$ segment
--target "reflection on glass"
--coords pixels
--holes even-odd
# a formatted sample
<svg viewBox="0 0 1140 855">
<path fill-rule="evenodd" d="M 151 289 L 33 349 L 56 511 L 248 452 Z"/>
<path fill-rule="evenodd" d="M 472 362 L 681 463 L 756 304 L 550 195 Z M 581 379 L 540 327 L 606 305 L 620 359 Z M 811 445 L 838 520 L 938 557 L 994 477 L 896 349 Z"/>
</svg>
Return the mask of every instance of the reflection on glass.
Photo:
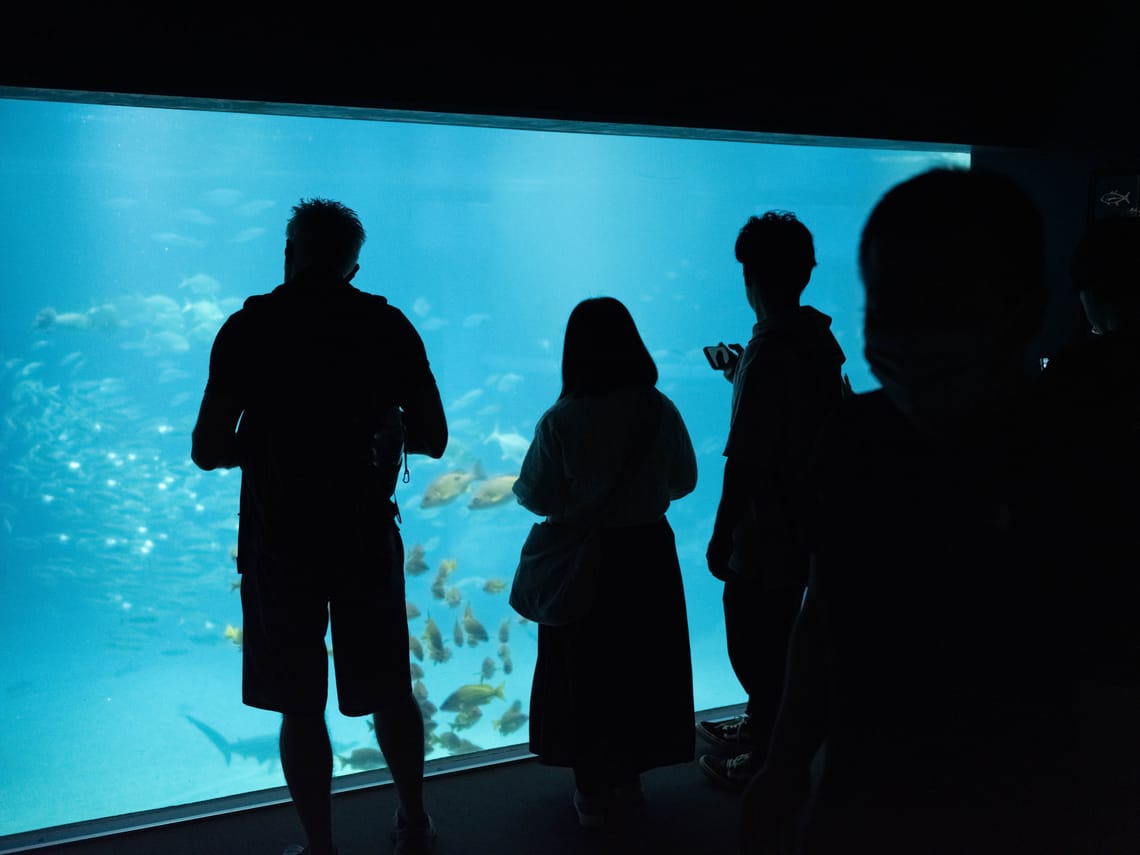
<svg viewBox="0 0 1140 855">
<path fill-rule="evenodd" d="M 0 835 L 281 786 L 276 715 L 240 705 L 241 612 L 234 569 L 239 472 L 201 472 L 189 461 L 190 436 L 216 330 L 246 297 L 279 284 L 288 210 L 304 196 L 337 198 L 358 211 L 368 233 L 355 283 L 401 306 L 422 334 L 448 410 L 452 439 L 444 460 L 412 459 L 410 482 L 397 488 L 405 542 L 410 649 L 419 697 L 435 709 L 428 758 L 527 742 L 526 717 L 537 633 L 507 606 L 507 590 L 530 517 L 509 492 L 537 418 L 558 394 L 561 337 L 570 308 L 586 296 L 613 294 L 629 306 L 659 366 L 662 387 L 682 410 L 699 456 L 699 488 L 671 509 L 688 596 L 698 709 L 743 701 L 725 654 L 719 586 L 703 563 L 719 492 L 731 386 L 705 362 L 703 345 L 748 339 L 752 323 L 732 245 L 747 216 L 772 208 L 791 209 L 813 230 L 819 263 L 804 300 L 832 316 L 856 391 L 875 385 L 862 358 L 860 291 L 854 261 L 862 219 L 887 186 L 939 162 L 968 162 L 968 156 L 946 152 L 807 146 L 12 100 L 0 100 L 0 208 L 5 310 L 0 317 L 0 551 L 0 641 L 9 653 L 0 681 Z M 337 775 L 382 764 L 367 719 L 343 718 L 329 705 Z M 479 717 L 448 711 L 447 697 L 462 686 L 481 682 L 494 692 Z M 614 637 L 606 667 L 632 670 L 654 638 Z M 621 717 L 652 713 L 652 697 L 643 710 L 615 710 Z"/>
</svg>

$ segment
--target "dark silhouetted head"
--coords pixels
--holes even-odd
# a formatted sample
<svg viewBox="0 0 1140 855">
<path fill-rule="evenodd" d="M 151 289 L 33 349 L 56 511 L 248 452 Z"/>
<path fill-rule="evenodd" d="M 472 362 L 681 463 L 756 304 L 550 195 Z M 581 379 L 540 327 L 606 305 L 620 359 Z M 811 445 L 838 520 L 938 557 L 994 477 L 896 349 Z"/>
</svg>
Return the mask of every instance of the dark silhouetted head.
<svg viewBox="0 0 1140 855">
<path fill-rule="evenodd" d="M 361 248 L 365 240 L 365 231 L 356 213 L 339 202 L 318 198 L 302 200 L 294 209 L 286 228 L 286 262 L 287 278 L 309 269 L 329 271 L 343 278 L 349 277 L 355 269 Z"/>
<path fill-rule="evenodd" d="M 1002 324 L 1009 339 L 1024 342 L 1038 331 L 1047 298 L 1043 271 L 1044 241 L 1040 215 L 1031 198 L 1009 178 L 982 170 L 947 167 L 932 169 L 895 186 L 880 199 L 865 224 L 859 249 L 859 266 L 866 293 L 866 327 L 950 330 L 973 327 L 987 318 Z"/>
<path fill-rule="evenodd" d="M 757 289 L 765 302 L 780 306 L 797 303 L 810 278 L 816 263 L 812 234 L 791 212 L 770 211 L 760 216 L 751 216 L 739 232 L 735 245 L 735 257 L 742 264 L 745 281 L 748 287 Z"/>
<path fill-rule="evenodd" d="M 1024 378 L 1026 345 L 1040 328 L 1047 296 L 1043 272 L 1044 244 L 1042 223 L 1036 205 L 1011 179 L 985 171 L 946 167 L 927 171 L 893 187 L 877 203 L 864 226 L 859 251 L 859 265 L 866 292 L 865 353 L 870 367 L 891 402 L 915 424 L 931 434 L 949 436 L 960 429 L 984 431 L 997 412 L 1011 405 Z"/>
<path fill-rule="evenodd" d="M 1075 248 L 1070 264 L 1071 283 L 1079 293 L 1089 321 L 1098 332 L 1108 332 L 1123 327 L 1140 328 L 1140 217 L 1127 216 L 1096 220 L 1089 224 Z"/>
<path fill-rule="evenodd" d="M 563 383 L 561 397 L 598 394 L 625 386 L 636 385 L 654 386 L 658 378 L 658 371 L 626 306 L 613 297 L 598 297 L 584 300 L 573 309 L 567 322 L 562 362 Z"/>
</svg>

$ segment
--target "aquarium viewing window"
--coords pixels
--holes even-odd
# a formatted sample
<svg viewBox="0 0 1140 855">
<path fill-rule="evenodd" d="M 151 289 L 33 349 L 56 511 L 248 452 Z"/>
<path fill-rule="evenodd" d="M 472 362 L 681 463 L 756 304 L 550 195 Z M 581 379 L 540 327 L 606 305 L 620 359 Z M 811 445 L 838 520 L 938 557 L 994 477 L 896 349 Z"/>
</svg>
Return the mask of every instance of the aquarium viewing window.
<svg viewBox="0 0 1140 855">
<path fill-rule="evenodd" d="M 586 296 L 615 295 L 629 306 L 660 369 L 660 384 L 687 421 L 698 456 L 699 488 L 670 509 L 686 584 L 698 710 L 744 702 L 726 655 L 720 593 L 703 560 L 719 496 L 731 387 L 705 363 L 702 345 L 748 341 L 752 322 L 732 244 L 747 217 L 771 209 L 793 210 L 815 235 L 818 265 L 803 300 L 831 316 L 856 391 L 874 387 L 861 351 L 862 298 L 855 262 L 859 231 L 874 202 L 891 185 L 933 165 L 970 162 L 961 148 L 437 116 L 147 100 L 0 90 L 0 243 L 5 261 L 0 339 L 0 547 L 3 561 L 0 640 L 7 654 L 0 683 L 0 844 L 68 824 L 282 791 L 275 714 L 242 707 L 240 696 L 241 614 L 234 561 L 240 472 L 199 472 L 188 455 L 214 334 L 247 296 L 272 289 L 281 280 L 285 224 L 294 203 L 315 195 L 339 200 L 358 211 L 368 234 L 355 284 L 400 306 L 422 334 L 450 420 L 451 442 L 442 461 L 410 458 L 410 481 L 397 489 L 405 543 L 410 644 L 420 696 L 437 705 L 459 685 L 483 680 L 503 690 L 474 722 L 437 710 L 428 763 L 524 745 L 537 633 L 509 609 L 506 592 L 531 516 L 508 495 L 476 500 L 482 485 L 516 473 L 538 417 L 558 394 L 562 334 L 571 307 Z M 331 701 L 328 718 L 340 777 L 379 765 L 368 720 L 342 718 Z M 424 507 L 423 490 L 437 475 L 454 469 L 470 475 L 463 493 Z M 633 670 L 655 639 L 614 637 L 608 667 Z M 429 615 L 442 631 L 450 656 L 436 663 L 413 650 Z"/>
</svg>

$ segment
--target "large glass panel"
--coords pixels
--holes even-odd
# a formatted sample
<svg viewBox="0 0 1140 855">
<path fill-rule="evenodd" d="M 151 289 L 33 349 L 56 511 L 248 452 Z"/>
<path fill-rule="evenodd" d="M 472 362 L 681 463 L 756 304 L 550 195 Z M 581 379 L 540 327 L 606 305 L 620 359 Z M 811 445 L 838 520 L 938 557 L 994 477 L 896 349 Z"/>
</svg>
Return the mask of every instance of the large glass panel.
<svg viewBox="0 0 1140 855">
<path fill-rule="evenodd" d="M 698 708 L 743 701 L 725 653 L 719 588 L 703 561 L 719 494 L 731 386 L 704 361 L 702 345 L 748 340 L 752 323 L 732 245 L 746 217 L 773 207 L 795 211 L 815 234 L 819 265 L 804 299 L 832 316 L 857 391 L 874 385 L 861 355 L 861 298 L 854 262 L 858 232 L 871 205 L 888 186 L 936 163 L 969 161 L 964 153 L 883 147 L 798 145 L 573 131 L 22 100 L 0 100 L 0 258 L 4 260 L 0 328 L 0 645 L 7 653 L 0 677 L 0 835 L 281 786 L 276 716 L 240 705 L 240 609 L 235 568 L 238 472 L 202 473 L 189 460 L 190 435 L 206 376 L 210 344 L 221 323 L 248 295 L 269 290 L 281 280 L 284 223 L 301 197 L 335 197 L 358 211 L 368 232 L 356 285 L 389 297 L 420 329 L 442 390 L 453 438 L 443 461 L 411 459 L 411 480 L 398 488 L 408 563 L 409 634 L 419 639 L 429 615 L 443 632 L 450 659 L 420 661 L 422 690 L 436 706 L 459 685 L 485 680 L 503 690 L 473 723 L 437 711 L 431 757 L 526 742 L 526 727 L 510 728 L 509 705 L 527 709 L 537 633 L 509 610 L 506 591 L 531 515 L 511 500 L 472 503 L 494 477 L 515 475 L 538 416 L 556 397 L 564 320 L 580 298 L 608 293 L 628 303 L 660 368 L 661 386 L 685 415 L 699 456 L 699 489 L 672 508 L 689 604 Z M 377 763 L 368 722 L 339 716 L 332 703 L 329 720 L 341 774 Z M 436 476 L 455 469 L 474 475 L 465 491 L 439 506 L 421 507 L 423 491 Z M 610 667 L 634 670 L 655 639 L 614 637 Z"/>
</svg>

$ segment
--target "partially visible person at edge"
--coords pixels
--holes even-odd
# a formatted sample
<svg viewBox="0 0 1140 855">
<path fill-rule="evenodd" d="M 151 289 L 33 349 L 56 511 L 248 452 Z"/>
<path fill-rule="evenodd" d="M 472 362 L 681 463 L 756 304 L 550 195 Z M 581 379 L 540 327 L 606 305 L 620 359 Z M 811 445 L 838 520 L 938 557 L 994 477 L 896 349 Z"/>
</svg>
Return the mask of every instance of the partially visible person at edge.
<svg viewBox="0 0 1140 855">
<path fill-rule="evenodd" d="M 691 761 L 694 753 L 692 669 L 684 591 L 673 531 L 665 515 L 671 502 L 692 492 L 697 482 L 696 459 L 685 424 L 673 403 L 656 388 L 658 371 L 627 308 L 615 298 L 599 297 L 580 302 L 568 318 L 562 360 L 562 390 L 557 400 L 540 418 L 513 490 L 524 507 L 555 522 L 601 523 L 604 559 L 596 602 L 584 620 L 567 626 L 538 626 L 538 650 L 530 706 L 530 749 L 544 764 L 573 768 L 575 807 L 581 826 L 602 826 L 613 811 L 641 801 L 640 774 L 650 768 Z M 611 654 L 614 638 L 653 638 L 653 644 L 639 646 L 635 668 Z M 613 716 L 613 710 L 642 710 L 632 731 Z M 627 456 L 639 455 L 627 472 Z"/>
<path fill-rule="evenodd" d="M 365 233 L 356 213 L 337 202 L 311 198 L 296 205 L 286 228 L 284 283 L 270 293 L 251 297 L 222 326 L 213 345 L 208 381 L 193 435 L 193 459 L 200 468 L 242 467 L 238 558 L 243 614 L 243 703 L 283 714 L 280 742 L 282 769 L 309 844 L 286 851 L 325 855 L 335 852 L 330 795 L 333 759 L 325 718 L 329 676 L 325 633 L 331 621 L 338 703 L 345 716 L 372 716 L 378 743 L 393 779 L 399 803 L 393 835 L 398 853 L 429 853 L 436 833 L 423 803 L 423 718 L 411 690 L 401 541 L 393 496 L 404 453 L 442 457 L 448 439 L 445 416 L 421 338 L 404 315 L 382 297 L 360 291 L 351 284 Z"/>
<path fill-rule="evenodd" d="M 1043 228 L 1035 203 L 1012 180 L 980 169 L 937 168 L 898 184 L 878 200 L 863 229 L 858 258 L 866 295 L 864 353 L 882 388 L 844 401 L 822 431 L 812 465 L 809 534 L 811 565 L 808 589 L 791 638 L 784 695 L 765 764 L 743 794 L 742 849 L 747 853 L 926 855 L 1007 855 L 1012 852 L 1075 853 L 1072 822 L 1071 632 L 1060 547 L 1068 533 L 1050 523 L 1051 470 L 1044 454 L 1039 390 L 1026 366 L 1027 346 L 1039 330 L 1046 301 Z"/>
<path fill-rule="evenodd" d="M 1057 480 L 1068 492 L 1057 497 L 1060 524 L 1075 532 L 1067 562 L 1076 569 L 1076 648 L 1080 651 L 1078 689 L 1080 780 L 1080 806 L 1088 838 L 1082 841 L 1089 852 L 1132 853 L 1140 848 L 1140 616 L 1140 574 L 1138 570 L 1136 529 L 1140 516 L 1140 300 L 1140 216 L 1119 216 L 1089 222 L 1071 256 L 1070 279 L 1092 333 L 1049 359 L 1042 377 L 1055 446 L 1050 457 L 1064 475 Z"/>
<path fill-rule="evenodd" d="M 733 386 L 722 494 L 707 552 L 708 568 L 724 584 L 723 605 L 729 659 L 748 699 L 743 715 L 723 721 L 699 721 L 696 732 L 719 750 L 699 757 L 700 768 L 716 783 L 740 793 L 762 763 L 781 696 L 788 638 L 802 599 L 808 572 L 808 550 L 803 540 L 802 489 L 808 457 L 821 425 L 842 398 L 846 387 L 841 367 L 846 358 L 830 329 L 830 317 L 800 302 L 816 264 L 812 234 L 792 212 L 769 211 L 760 217 L 751 217 L 739 231 L 734 254 L 742 266 L 744 296 L 755 315 L 752 339 L 725 371 Z"/>
</svg>

